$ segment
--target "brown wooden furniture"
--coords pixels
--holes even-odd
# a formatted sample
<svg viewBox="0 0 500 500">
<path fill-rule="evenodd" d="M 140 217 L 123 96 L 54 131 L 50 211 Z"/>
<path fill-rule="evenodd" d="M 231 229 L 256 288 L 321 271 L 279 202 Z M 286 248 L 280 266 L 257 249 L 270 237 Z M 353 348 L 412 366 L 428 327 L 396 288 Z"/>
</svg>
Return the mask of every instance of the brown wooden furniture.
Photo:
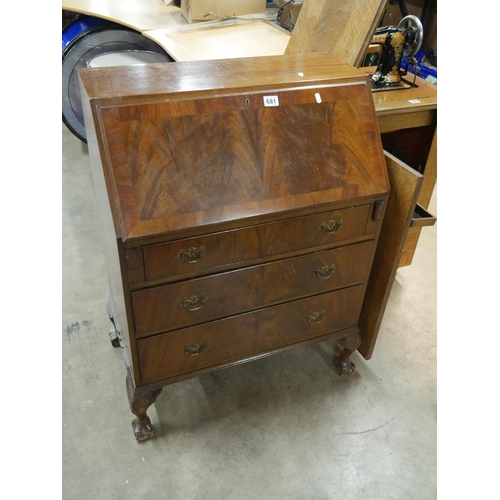
<svg viewBox="0 0 500 500">
<path fill-rule="evenodd" d="M 417 247 L 419 236 L 423 227 L 432 225 L 437 221 L 435 217 L 427 212 L 437 179 L 437 86 L 417 77 L 416 81 L 417 87 L 408 89 L 374 92 L 373 97 L 376 110 L 378 124 L 384 148 L 423 176 L 421 189 L 417 200 L 418 206 L 416 210 L 401 253 L 399 267 L 410 265 Z M 373 73 L 376 68 L 359 68 L 367 74 Z M 413 82 L 413 76 L 408 74 L 407 79 Z"/>
<path fill-rule="evenodd" d="M 341 376 L 356 370 L 348 356 L 358 348 L 367 359 L 371 356 L 422 177 L 382 151 L 369 80 L 363 73 L 327 54 L 302 55 L 81 70 L 81 92 L 111 293 L 108 308 L 127 366 L 127 388 L 138 442 L 154 435 L 147 411 L 164 385 L 292 348 L 331 339 L 343 348 L 333 363 Z M 393 215 L 382 226 L 385 211 Z"/>
</svg>

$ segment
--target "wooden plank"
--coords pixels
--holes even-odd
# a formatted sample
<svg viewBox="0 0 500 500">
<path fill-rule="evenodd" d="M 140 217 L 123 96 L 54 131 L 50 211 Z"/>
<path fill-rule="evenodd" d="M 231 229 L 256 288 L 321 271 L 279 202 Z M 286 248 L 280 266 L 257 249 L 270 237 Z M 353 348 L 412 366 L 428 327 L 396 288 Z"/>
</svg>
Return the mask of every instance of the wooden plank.
<svg viewBox="0 0 500 500">
<path fill-rule="evenodd" d="M 435 118 L 435 111 L 420 111 L 409 113 L 405 113 L 380 116 L 377 112 L 377 121 L 379 126 L 379 130 L 381 134 L 387 133 L 410 128 L 423 127 L 432 124 Z"/>
<path fill-rule="evenodd" d="M 387 303 L 398 266 L 399 258 L 401 254 L 422 183 L 423 176 L 403 163 L 391 154 L 384 152 L 391 186 L 391 190 L 369 280 L 360 318 L 360 330 L 362 341 L 358 350 L 366 360 L 371 358 Z"/>
<path fill-rule="evenodd" d="M 373 34 L 381 19 L 387 0 L 309 0 L 304 3 L 288 45 L 285 54 L 300 54 L 318 52 L 327 52 L 358 68 L 365 54 Z"/>
</svg>

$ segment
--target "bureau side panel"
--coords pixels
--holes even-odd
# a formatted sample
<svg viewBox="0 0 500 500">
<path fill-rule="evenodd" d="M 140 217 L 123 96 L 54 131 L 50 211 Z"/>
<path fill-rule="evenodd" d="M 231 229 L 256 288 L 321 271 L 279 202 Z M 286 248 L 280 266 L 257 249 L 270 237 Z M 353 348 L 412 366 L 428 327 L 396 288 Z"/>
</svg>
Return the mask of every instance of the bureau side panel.
<svg viewBox="0 0 500 500">
<path fill-rule="evenodd" d="M 360 317 L 359 325 L 362 341 L 358 349 L 365 359 L 371 358 L 385 310 L 397 270 L 400 256 L 404 245 L 422 182 L 423 176 L 406 165 L 393 156 L 385 152 L 387 167 L 391 185 L 391 192 L 388 200 L 370 275 L 366 288 L 366 292 Z"/>
<path fill-rule="evenodd" d="M 115 324 L 120 333 L 120 342 L 123 352 L 125 362 L 133 376 L 135 383 L 140 380 L 138 365 L 136 361 L 136 351 L 135 340 L 129 331 L 128 324 L 126 298 L 128 294 L 128 284 L 122 280 L 122 272 L 124 272 L 124 262 L 121 262 L 119 251 L 123 251 L 116 233 L 108 196 L 100 152 L 100 143 L 98 130 L 93 120 L 97 121 L 97 116 L 93 116 L 93 111 L 88 96 L 84 87 L 80 84 L 82 102 L 94 187 L 95 196 L 101 230 L 101 238 L 104 252 L 112 305 L 109 309 L 113 312 Z"/>
</svg>

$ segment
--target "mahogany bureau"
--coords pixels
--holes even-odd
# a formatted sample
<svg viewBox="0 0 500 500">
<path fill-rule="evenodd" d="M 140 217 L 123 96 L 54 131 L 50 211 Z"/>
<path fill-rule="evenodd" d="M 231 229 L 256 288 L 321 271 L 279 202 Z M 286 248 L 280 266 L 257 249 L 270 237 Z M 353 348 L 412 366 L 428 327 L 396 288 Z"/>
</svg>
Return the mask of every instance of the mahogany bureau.
<svg viewBox="0 0 500 500">
<path fill-rule="evenodd" d="M 112 341 L 122 347 L 127 370 L 126 382 L 136 439 L 141 442 L 154 434 L 147 412 L 165 385 L 289 349 L 333 338 L 344 350 L 333 362 L 340 376 L 355 372 L 349 355 L 361 345 L 360 326 L 370 273 L 389 197 L 389 180 L 367 76 L 327 54 L 300 55 L 80 70 L 83 106 L 110 287 L 108 311 L 114 326 Z"/>
</svg>

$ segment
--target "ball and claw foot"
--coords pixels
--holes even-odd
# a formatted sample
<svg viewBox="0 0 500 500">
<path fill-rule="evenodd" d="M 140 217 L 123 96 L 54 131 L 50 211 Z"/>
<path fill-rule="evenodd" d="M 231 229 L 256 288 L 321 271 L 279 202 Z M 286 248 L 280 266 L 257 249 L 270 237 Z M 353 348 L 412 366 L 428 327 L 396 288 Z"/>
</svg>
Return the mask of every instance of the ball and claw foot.
<svg viewBox="0 0 500 500">
<path fill-rule="evenodd" d="M 144 419 L 137 418 L 132 421 L 132 425 L 134 433 L 135 438 L 137 442 L 142 442 L 148 440 L 154 436 L 154 429 L 148 416 Z"/>
<path fill-rule="evenodd" d="M 132 422 L 134 436 L 137 442 L 142 442 L 154 437 L 154 431 L 150 419 L 146 414 L 147 410 L 156 400 L 162 391 L 162 388 L 157 389 L 150 391 L 136 392 L 136 390 L 129 371 L 126 378 L 126 387 L 131 411 L 136 417 Z"/>
<path fill-rule="evenodd" d="M 339 376 L 346 376 L 354 374 L 356 370 L 355 364 L 348 360 L 343 360 L 339 357 L 335 357 L 334 360 L 334 366 Z"/>
<path fill-rule="evenodd" d="M 335 356 L 333 361 L 334 367 L 341 377 L 354 374 L 356 371 L 355 365 L 349 359 L 350 355 L 358 348 L 361 343 L 361 338 L 359 332 L 356 332 L 334 340 L 343 349 L 340 356 Z"/>
</svg>

